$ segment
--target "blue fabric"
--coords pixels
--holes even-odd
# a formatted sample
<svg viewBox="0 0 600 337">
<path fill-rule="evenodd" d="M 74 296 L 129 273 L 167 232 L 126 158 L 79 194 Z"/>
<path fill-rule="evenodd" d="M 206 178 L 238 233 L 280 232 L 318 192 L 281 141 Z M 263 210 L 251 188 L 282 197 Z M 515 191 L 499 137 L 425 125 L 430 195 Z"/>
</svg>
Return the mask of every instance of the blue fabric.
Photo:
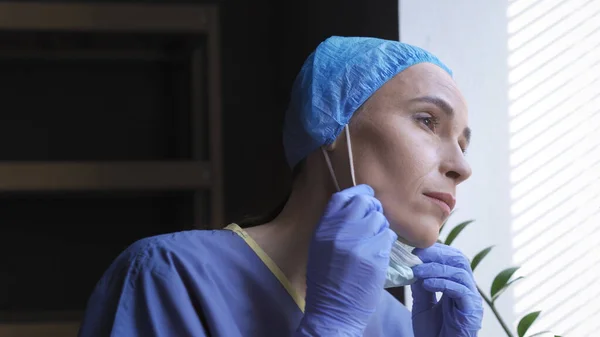
<svg viewBox="0 0 600 337">
<path fill-rule="evenodd" d="M 321 43 L 305 62 L 293 85 L 290 103 L 286 113 L 283 134 L 283 140 L 286 158 L 289 166 L 293 167 L 309 154 L 323 145 L 329 145 L 335 140 L 354 113 L 371 95 L 390 79 L 410 66 L 420 63 L 431 63 L 439 66 L 451 75 L 452 71 L 435 56 L 420 48 L 396 41 L 359 37 L 345 37 L 333 36 Z"/>
<path fill-rule="evenodd" d="M 205 336 L 246 337 L 292 336 L 304 315 L 278 280 L 251 249 L 242 238 L 228 230 L 188 231 L 152 237 L 138 241 L 125 250 L 113 263 L 99 282 L 90 299 L 79 333 L 79 337 L 121 337 L 188 336 L 201 337 Z M 384 291 L 376 311 L 370 318 L 365 336 L 413 336 L 410 312 L 388 293 Z"/>
</svg>

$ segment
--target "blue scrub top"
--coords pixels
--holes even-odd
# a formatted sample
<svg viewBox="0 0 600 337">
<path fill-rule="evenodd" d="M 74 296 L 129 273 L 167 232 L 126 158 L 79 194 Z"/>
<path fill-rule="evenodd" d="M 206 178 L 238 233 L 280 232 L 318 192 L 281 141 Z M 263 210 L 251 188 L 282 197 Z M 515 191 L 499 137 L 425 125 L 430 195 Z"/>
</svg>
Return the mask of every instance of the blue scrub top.
<svg viewBox="0 0 600 337">
<path fill-rule="evenodd" d="M 106 336 L 118 337 L 187 336 L 202 337 L 206 336 L 245 337 L 292 336 L 303 315 L 304 299 L 298 296 L 283 273 L 258 245 L 238 226 L 234 224 L 220 230 L 194 230 L 156 236 L 137 241 L 120 254 L 107 270 L 97 285 L 89 300 L 79 333 L 79 337 Z M 404 337 L 413 336 L 410 312 L 387 291 L 383 291 L 380 303 L 365 332 L 365 336 L 385 336 Z"/>
</svg>

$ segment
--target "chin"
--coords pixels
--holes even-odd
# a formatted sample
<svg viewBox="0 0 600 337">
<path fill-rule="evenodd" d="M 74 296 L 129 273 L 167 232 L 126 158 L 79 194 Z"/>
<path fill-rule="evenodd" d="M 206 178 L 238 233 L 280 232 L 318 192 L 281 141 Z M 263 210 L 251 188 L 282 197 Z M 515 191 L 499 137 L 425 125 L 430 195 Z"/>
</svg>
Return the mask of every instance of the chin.
<svg viewBox="0 0 600 337">
<path fill-rule="evenodd" d="M 439 237 L 439 230 L 441 225 L 439 219 L 436 219 L 429 216 L 423 216 L 421 217 L 416 217 L 412 219 L 403 219 L 402 221 L 396 222 L 390 227 L 398 234 L 400 241 L 417 248 L 427 248 L 433 246 L 437 241 Z M 409 225 L 399 225 L 401 224 L 411 224 Z"/>
<path fill-rule="evenodd" d="M 436 234 L 433 238 L 433 236 L 422 238 L 415 239 L 413 243 L 411 244 L 410 245 L 416 248 L 427 248 L 432 246 L 436 243 L 439 236 L 439 235 Z"/>
</svg>

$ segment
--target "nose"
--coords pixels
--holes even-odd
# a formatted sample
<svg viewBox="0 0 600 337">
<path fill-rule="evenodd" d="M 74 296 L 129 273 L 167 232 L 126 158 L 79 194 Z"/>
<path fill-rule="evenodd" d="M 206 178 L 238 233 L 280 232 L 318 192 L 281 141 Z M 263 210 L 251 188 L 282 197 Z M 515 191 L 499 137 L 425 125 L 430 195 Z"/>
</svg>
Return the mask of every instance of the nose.
<svg viewBox="0 0 600 337">
<path fill-rule="evenodd" d="M 446 151 L 445 151 L 448 155 L 444 158 L 441 166 L 442 174 L 454 181 L 455 185 L 457 185 L 463 182 L 469 178 L 472 174 L 472 170 L 470 165 L 467 161 L 462 151 L 459 146 L 454 146 Z"/>
</svg>

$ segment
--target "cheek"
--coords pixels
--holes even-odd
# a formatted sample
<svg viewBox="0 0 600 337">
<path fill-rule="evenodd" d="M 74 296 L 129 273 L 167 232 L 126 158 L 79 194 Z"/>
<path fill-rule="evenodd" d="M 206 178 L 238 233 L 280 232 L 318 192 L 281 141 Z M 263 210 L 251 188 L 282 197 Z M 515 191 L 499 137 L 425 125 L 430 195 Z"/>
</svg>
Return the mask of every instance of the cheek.
<svg viewBox="0 0 600 337">
<path fill-rule="evenodd" d="M 357 175 L 366 183 L 370 184 L 375 189 L 377 198 L 382 202 L 386 216 L 392 228 L 399 236 L 404 238 L 414 246 L 425 247 L 435 242 L 441 222 L 439 217 L 431 212 L 432 208 L 422 196 L 428 180 L 438 171 L 438 147 L 428 134 L 419 130 L 404 130 L 394 136 L 372 138 L 360 151 L 361 155 L 360 165 L 357 165 Z"/>
<path fill-rule="evenodd" d="M 360 130 L 360 134 L 353 143 L 357 177 L 361 175 L 362 181 L 370 181 L 383 189 L 388 186 L 396 191 L 400 188 L 405 191 L 418 189 L 424 178 L 437 167 L 438 145 L 432 136 L 415 125 L 413 121 L 405 117 L 388 118 L 385 123 L 371 123 Z"/>
<path fill-rule="evenodd" d="M 416 193 L 421 193 L 422 187 L 428 176 L 437 170 L 438 164 L 438 152 L 437 145 L 432 142 L 429 138 L 422 135 L 425 133 L 418 130 L 406 130 L 401 134 L 399 134 L 394 137 L 389 137 L 386 143 L 379 146 L 384 151 L 379 151 L 379 162 L 381 174 L 386 183 L 381 186 L 386 195 L 394 195 L 399 199 L 409 198 Z"/>
</svg>

